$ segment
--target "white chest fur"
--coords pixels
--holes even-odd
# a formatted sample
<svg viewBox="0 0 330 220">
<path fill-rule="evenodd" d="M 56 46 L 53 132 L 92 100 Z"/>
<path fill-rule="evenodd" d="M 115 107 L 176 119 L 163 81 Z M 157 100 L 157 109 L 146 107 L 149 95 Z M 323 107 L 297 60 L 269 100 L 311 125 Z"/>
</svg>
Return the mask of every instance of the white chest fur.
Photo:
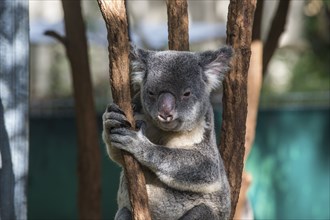
<svg viewBox="0 0 330 220">
<path fill-rule="evenodd" d="M 192 130 L 191 131 L 176 133 L 172 133 L 165 135 L 164 141 L 165 141 L 164 145 L 171 148 L 178 148 L 176 147 L 184 148 L 188 148 L 203 141 L 204 137 L 205 123 L 203 120 L 199 125 Z"/>
</svg>

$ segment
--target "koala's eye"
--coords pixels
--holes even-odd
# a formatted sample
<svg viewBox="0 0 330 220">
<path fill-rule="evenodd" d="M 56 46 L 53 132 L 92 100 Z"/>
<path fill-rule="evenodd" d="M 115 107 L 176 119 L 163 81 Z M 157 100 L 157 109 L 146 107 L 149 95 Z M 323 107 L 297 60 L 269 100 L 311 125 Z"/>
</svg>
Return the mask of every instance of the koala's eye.
<svg viewBox="0 0 330 220">
<path fill-rule="evenodd" d="M 189 97 L 191 95 L 191 91 L 189 90 L 188 90 L 184 92 L 183 95 L 185 98 Z"/>
<path fill-rule="evenodd" d="M 149 96 L 154 96 L 155 95 L 152 91 L 148 90 L 147 92 Z"/>
</svg>

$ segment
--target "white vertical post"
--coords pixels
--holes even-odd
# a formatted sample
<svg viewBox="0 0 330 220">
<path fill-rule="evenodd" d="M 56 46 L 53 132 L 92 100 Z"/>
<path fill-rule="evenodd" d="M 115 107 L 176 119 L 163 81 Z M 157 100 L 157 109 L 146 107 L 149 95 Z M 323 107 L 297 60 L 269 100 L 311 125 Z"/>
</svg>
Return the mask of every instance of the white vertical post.
<svg viewBox="0 0 330 220">
<path fill-rule="evenodd" d="M 29 68 L 29 25 L 28 0 L 1 0 L 0 7 L 0 158 L 0 220 L 9 220 L 16 219 L 23 220 L 27 219 L 27 199 L 26 195 L 27 189 L 28 159 L 28 152 L 29 148 L 28 135 L 29 122 L 28 118 Z"/>
</svg>

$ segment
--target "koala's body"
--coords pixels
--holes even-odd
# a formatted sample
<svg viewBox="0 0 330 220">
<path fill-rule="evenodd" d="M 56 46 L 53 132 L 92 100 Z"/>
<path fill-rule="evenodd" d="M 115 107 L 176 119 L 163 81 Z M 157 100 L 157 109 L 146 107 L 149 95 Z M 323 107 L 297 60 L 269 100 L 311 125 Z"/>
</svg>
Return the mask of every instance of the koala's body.
<svg viewBox="0 0 330 220">
<path fill-rule="evenodd" d="M 154 220 L 198 219 L 202 220 L 223 219 L 228 219 L 230 212 L 230 191 L 223 163 L 216 142 L 214 127 L 213 111 L 210 101 L 210 92 L 221 84 L 225 74 L 228 70 L 232 52 L 231 47 L 223 47 L 216 51 L 196 52 L 161 51 L 157 52 L 131 48 L 132 72 L 132 82 L 137 92 L 133 101 L 139 131 L 131 130 L 124 113 L 114 104 L 110 104 L 103 116 L 104 127 L 103 136 L 110 158 L 122 166 L 123 162 L 120 154 L 120 150 L 128 151 L 142 164 L 145 177 L 151 215 Z M 131 210 L 127 188 L 127 180 L 122 173 L 117 199 L 119 208 L 115 219 L 131 219 Z"/>
</svg>

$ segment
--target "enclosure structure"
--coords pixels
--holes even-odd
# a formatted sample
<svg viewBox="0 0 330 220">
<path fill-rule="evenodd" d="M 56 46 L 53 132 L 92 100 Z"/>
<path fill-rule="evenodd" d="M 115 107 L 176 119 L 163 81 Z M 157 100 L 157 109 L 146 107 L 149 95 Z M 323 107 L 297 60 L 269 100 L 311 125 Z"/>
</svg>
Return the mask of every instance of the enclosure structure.
<svg viewBox="0 0 330 220">
<path fill-rule="evenodd" d="M 29 36 L 28 1 L 16 1 L 6 0 L 1 2 L 0 7 L 0 106 L 0 219 L 18 219 L 22 220 L 27 219 L 27 197 L 26 193 L 27 189 L 29 141 L 28 99 L 29 97 Z"/>
<path fill-rule="evenodd" d="M 329 187 L 328 151 L 329 140 L 327 135 L 329 130 L 329 108 L 328 104 L 322 107 L 310 107 L 292 105 L 278 108 L 278 100 L 270 99 L 274 108 L 260 109 L 261 122 L 257 127 L 256 149 L 252 151 L 252 160 L 248 165 L 248 170 L 254 174 L 256 180 L 252 185 L 251 196 L 257 218 L 295 218 L 299 217 L 312 218 L 328 218 L 329 196 Z M 77 146 L 75 119 L 71 116 L 63 116 L 49 115 L 49 117 L 31 115 L 31 126 L 30 160 L 29 199 L 29 215 L 31 219 L 52 216 L 56 218 L 77 218 L 76 205 L 78 202 L 76 195 L 78 182 L 76 178 L 77 154 L 76 144 Z M 1 3 L 1 18 L 1 24 L 5 28 L 1 28 L 1 50 L 0 95 L 3 109 L 0 109 L 1 144 L 0 149 L 1 176 L 14 164 L 8 163 L 8 150 L 13 146 L 17 146 L 14 139 L 12 126 L 19 126 L 14 128 L 25 137 L 22 143 L 27 136 L 28 126 L 26 115 L 28 111 L 26 104 L 13 106 L 19 107 L 18 111 L 13 112 L 12 103 L 27 98 L 27 82 L 23 83 L 27 76 L 27 67 L 9 65 L 16 59 L 24 57 L 24 62 L 19 62 L 25 65 L 27 52 L 20 50 L 28 46 L 27 34 L 21 40 L 17 40 L 21 35 L 14 40 L 7 33 L 13 29 L 7 23 L 16 24 L 22 22 L 21 18 L 25 17 L 24 25 L 16 25 L 18 32 L 22 33 L 27 31 L 27 7 L 26 2 L 9 1 Z M 116 184 L 111 181 L 118 178 L 118 171 L 102 156 L 103 169 L 102 173 L 103 181 L 103 208 L 103 217 L 112 217 L 114 210 L 112 202 L 115 198 Z M 13 215 L 13 193 L 13 188 L 11 184 L 6 185 L 1 182 L 0 187 L 10 187 L 5 189 L 6 194 L 1 191 L 0 213 L 2 219 L 4 215 Z M 18 154 L 14 160 L 27 165 L 27 154 L 22 151 L 24 160 Z M 306 176 L 310 179 L 309 183 L 296 186 L 297 179 L 303 181 Z M 1 212 L 4 199 L 12 207 L 6 208 L 7 213 Z M 23 5 L 20 9 L 24 8 L 23 13 L 15 10 L 8 14 L 8 9 Z M 46 204 L 39 211 L 39 206 L 45 198 L 54 198 Z M 9 169 L 9 181 L 14 182 L 13 169 Z M 293 104 L 294 100 L 288 98 L 283 102 Z M 19 55 L 13 50 L 20 44 Z M 316 201 L 312 208 L 306 201 Z M 262 195 L 273 195 L 270 201 Z M 321 189 L 321 192 L 315 193 L 311 189 Z M 60 166 L 57 162 L 56 158 L 62 158 Z M 23 124 L 17 119 L 25 121 L 23 130 L 21 130 Z M 28 145 L 19 149 L 28 150 Z M 50 191 L 45 186 L 49 186 L 54 189 Z M 24 93 L 17 92 L 20 87 Z M 64 202 L 63 197 L 70 198 Z M 269 177 L 268 173 L 276 174 Z M 17 88 L 16 83 L 22 83 Z M 306 172 L 301 172 L 301 166 Z M 261 206 L 267 201 L 267 206 Z M 288 178 L 287 182 L 280 181 Z M 317 36 L 313 32 L 313 39 Z M 100 123 L 97 130 L 101 130 Z M 105 174 L 104 169 L 110 172 Z M 313 76 L 309 74 L 308 80 Z M 23 207 L 20 212 L 25 212 Z M 15 120 L 10 119 L 14 116 Z M 7 199 L 4 195 L 8 195 Z"/>
</svg>

